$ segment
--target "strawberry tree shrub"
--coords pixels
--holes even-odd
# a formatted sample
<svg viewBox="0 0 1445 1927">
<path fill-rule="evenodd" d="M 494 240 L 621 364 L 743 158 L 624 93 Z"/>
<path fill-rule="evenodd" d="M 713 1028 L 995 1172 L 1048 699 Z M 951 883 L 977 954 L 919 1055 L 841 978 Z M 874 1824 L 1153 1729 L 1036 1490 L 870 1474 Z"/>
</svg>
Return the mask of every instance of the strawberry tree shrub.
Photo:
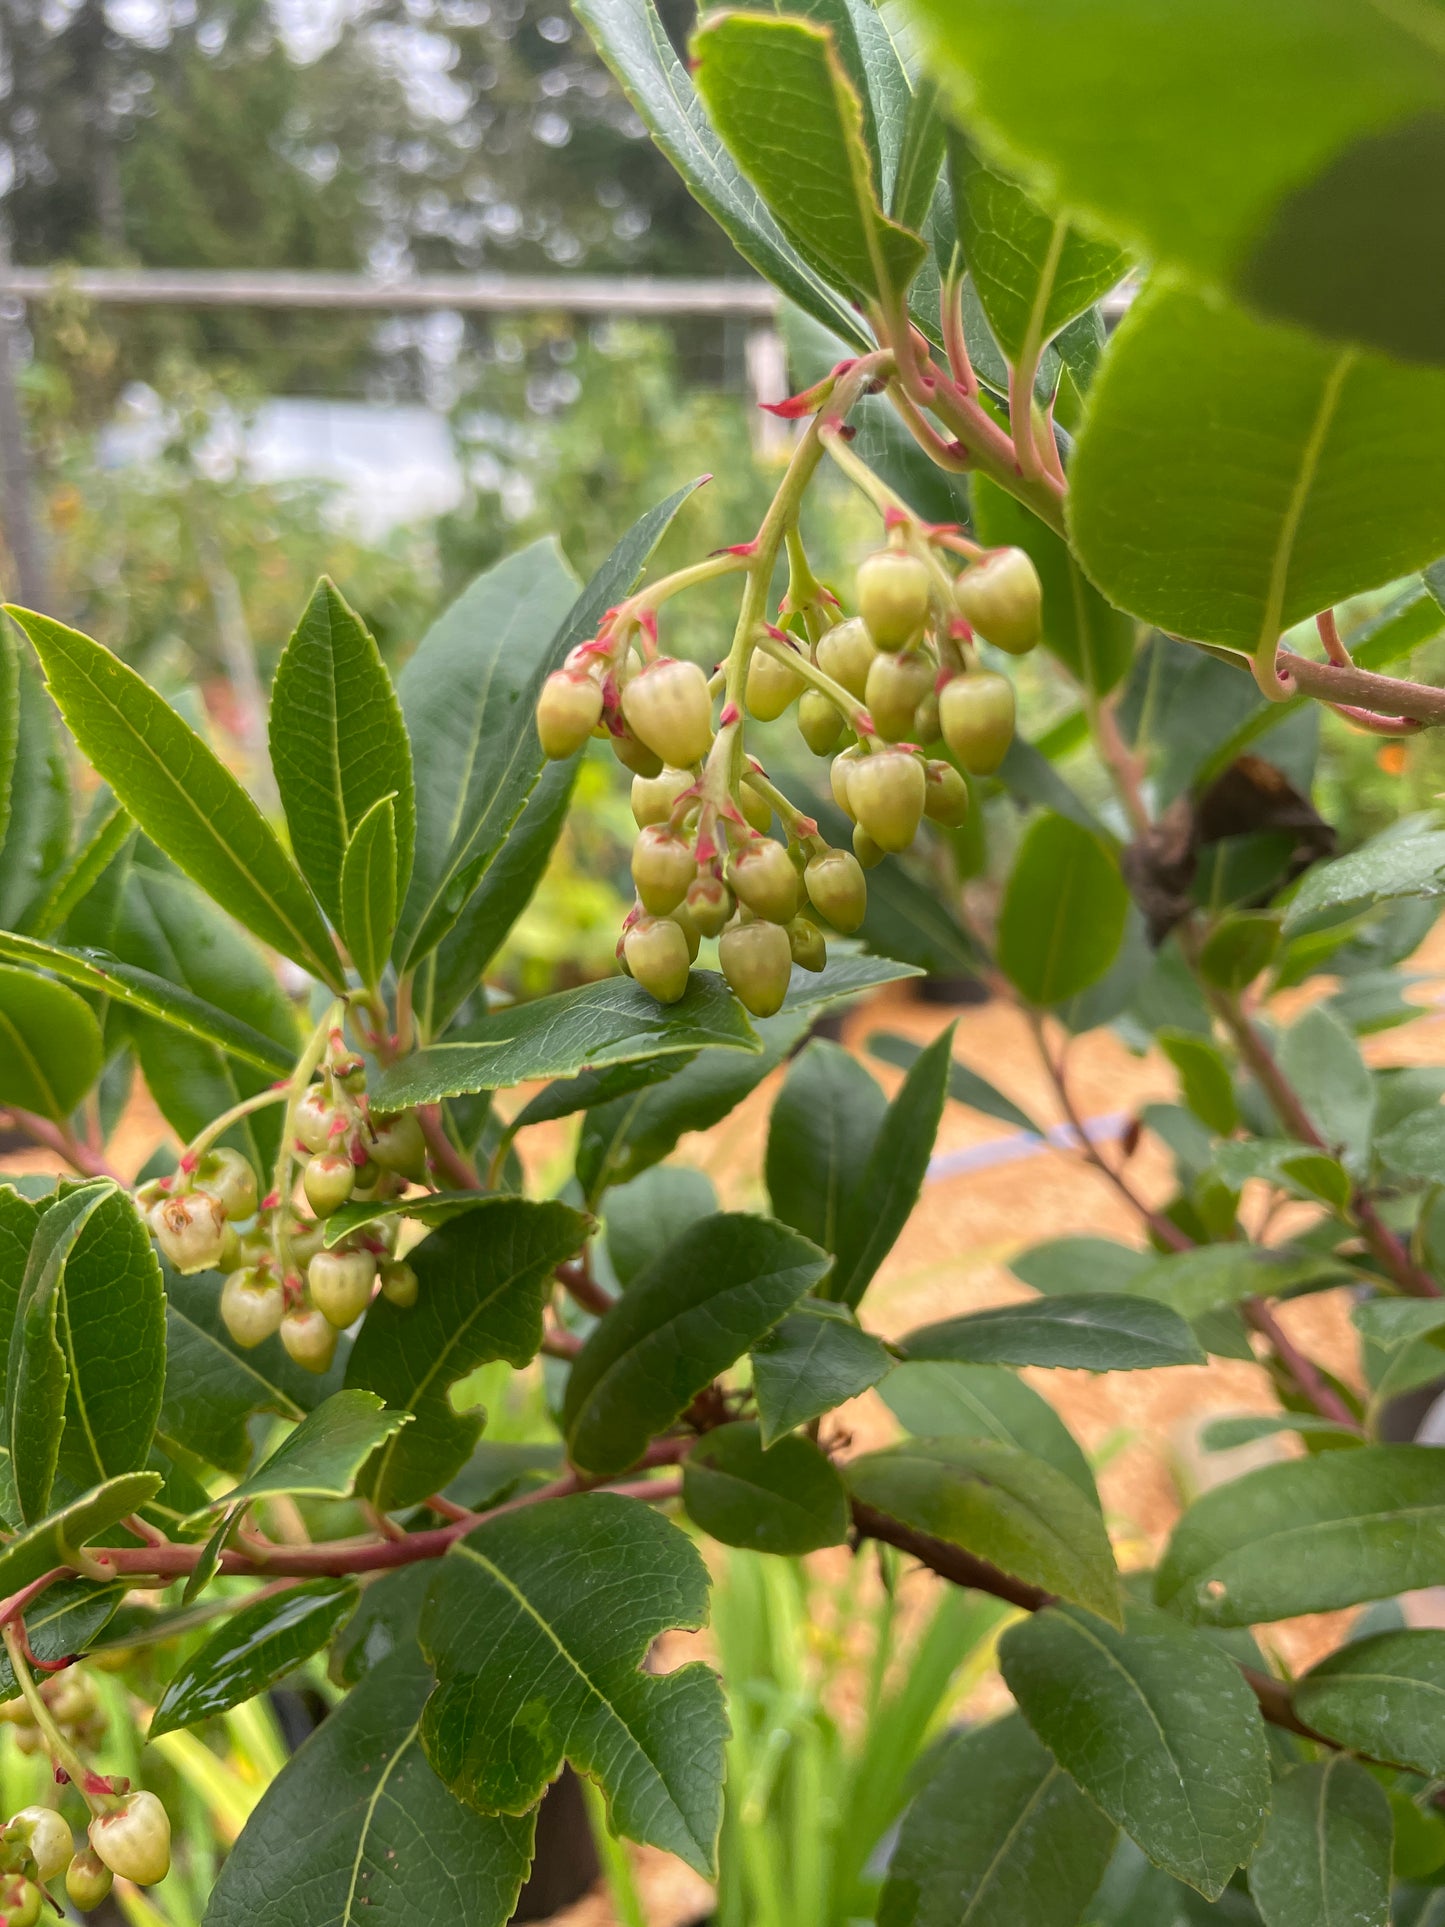
<svg viewBox="0 0 1445 1927">
<path fill-rule="evenodd" d="M 864 4 L 705 18 L 684 69 L 646 0 L 579 0 L 582 17 L 686 181 L 799 312 L 800 389 L 792 454 L 759 527 L 666 573 L 648 564 L 693 484 L 642 517 L 583 588 L 548 542 L 509 556 L 442 615 L 393 684 L 364 625 L 323 581 L 279 661 L 269 745 L 285 826 L 268 819 L 182 715 L 109 652 L 45 614 L 16 609 L 0 655 L 0 1097 L 13 1128 L 69 1165 L 62 1183 L 0 1188 L 4 1371 L 0 1710 L 54 1783 L 0 1829 L 0 1917 L 12 1926 L 165 1878 L 171 1829 L 140 1752 L 106 1755 L 94 1671 L 119 1668 L 153 1735 L 199 1727 L 323 1655 L 340 1702 L 262 1797 L 215 1882 L 210 1927 L 506 1921 L 528 1868 L 538 1801 L 566 1761 L 597 1783 L 613 1830 L 713 1871 L 728 1737 L 719 1682 L 705 1663 L 648 1671 L 653 1640 L 707 1620 L 707 1540 L 777 1556 L 871 1541 L 1014 1610 L 997 1655 L 1015 1710 L 939 1745 L 912 1787 L 886 1874 L 835 1910 L 895 1927 L 1070 1927 L 1202 1919 L 1361 1927 L 1436 1920 L 1445 1860 L 1445 1634 L 1407 1621 L 1397 1598 L 1445 1582 L 1445 1456 L 1399 1438 L 1398 1401 L 1445 1371 L 1445 1072 L 1381 1067 L 1359 1040 L 1413 1015 L 1402 967 L 1430 930 L 1445 873 L 1445 831 L 1416 814 L 1344 856 L 1309 798 L 1321 719 L 1398 745 L 1445 718 L 1445 692 L 1388 672 L 1442 628 L 1431 562 L 1445 547 L 1445 345 L 1432 258 L 1445 57 L 1425 15 L 1354 5 L 917 0 L 906 41 Z M 880 1336 L 866 1293 L 917 1199 L 945 1103 L 1041 1128 L 941 1037 L 868 1043 L 906 1074 L 890 1101 L 863 1062 L 807 1033 L 825 1009 L 913 971 L 942 948 L 1023 1008 L 1078 1156 L 1137 1217 L 1134 1243 L 1067 1237 L 1021 1251 L 1019 1301 Z M 1211 1448 L 1278 1434 L 1280 1456 L 1189 1504 L 1151 1569 L 1120 1572 L 1088 1461 L 1021 1368 L 1162 1369 L 1255 1360 L 1278 1408 L 1205 1434 Z M 580 754 L 595 737 L 633 776 L 635 900 L 608 980 L 508 1006 L 480 987 L 565 823 Z M 1103 1023 L 1173 1064 L 1178 1093 L 1100 1141 L 1073 1103 L 1070 1040 Z M 767 1213 L 729 1212 L 668 1154 L 783 1067 L 766 1136 Z M 555 1443 L 520 1464 L 452 1392 L 481 1366 L 524 1372 L 545 1357 Z M 978 850 L 1023 812 L 993 916 L 971 930 L 898 859 Z M 857 487 L 876 532 L 835 582 L 809 562 L 809 489 L 827 467 Z M 141 1083 L 184 1148 L 126 1184 L 110 1138 Z M 1359 1353 L 1338 1377 L 1309 1354 L 1290 1300 L 1343 1291 Z M 734 640 L 715 667 L 688 652 L 687 596 L 735 589 Z M 1270 1627 L 1363 1606 L 1300 1678 L 1286 1674 Z M 566 1118 L 575 1148 L 566 1182 L 528 1191 L 517 1146 Z M 862 1453 L 836 1408 L 876 1386 L 903 1442 Z M 1048 730 L 1017 716 L 1016 659 L 1040 645 L 1052 664 Z M 1146 1195 L 1129 1163 L 1145 1130 L 1170 1154 L 1173 1188 Z M 1143 284 L 1111 339 L 1098 304 L 1132 267 Z M 758 756 L 794 725 L 807 788 Z"/>
</svg>

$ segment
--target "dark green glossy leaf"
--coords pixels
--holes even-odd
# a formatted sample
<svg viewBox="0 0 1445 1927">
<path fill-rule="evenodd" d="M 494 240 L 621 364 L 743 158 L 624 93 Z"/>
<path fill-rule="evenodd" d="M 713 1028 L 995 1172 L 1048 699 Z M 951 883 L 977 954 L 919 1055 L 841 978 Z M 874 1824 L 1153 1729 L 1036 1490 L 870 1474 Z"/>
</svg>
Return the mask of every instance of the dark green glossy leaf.
<svg viewBox="0 0 1445 1927">
<path fill-rule="evenodd" d="M 715 1213 L 719 1207 L 712 1183 L 703 1173 L 683 1166 L 660 1166 L 609 1192 L 606 1208 L 606 1250 L 616 1281 L 625 1290 L 694 1223 Z"/>
<path fill-rule="evenodd" d="M 1041 1136 L 1042 1128 L 1031 1117 L 971 1068 L 954 1058 L 949 1067 L 947 1095 L 950 1099 L 972 1109 Z M 911 1039 L 889 1033 L 873 1032 L 865 1039 L 865 1050 L 879 1060 L 907 1070 L 916 1062 L 924 1047 Z"/>
<path fill-rule="evenodd" d="M 1012 1575 L 1115 1621 L 1118 1617 L 1118 1573 L 1098 1505 L 1069 1476 L 1030 1453 L 983 1438 L 935 1437 L 914 1440 L 851 1460 L 845 1471 L 854 1498 L 923 1532 L 965 1548 Z"/>
<path fill-rule="evenodd" d="M 902 1346 L 907 1359 L 1063 1367 L 1099 1371 L 1146 1369 L 1166 1365 L 1203 1364 L 1204 1354 L 1185 1321 L 1167 1306 L 1117 1293 L 1099 1292 L 1080 1295 L 1060 1294 L 1038 1301 L 1005 1305 L 934 1324 L 909 1334 Z"/>
<path fill-rule="evenodd" d="M 909 99 L 902 146 L 888 208 L 892 217 L 904 226 L 921 231 L 928 218 L 945 153 L 946 124 L 938 107 L 937 88 L 925 75 Z"/>
<path fill-rule="evenodd" d="M 1387 1795 L 1364 1768 L 1339 1755 L 1292 1770 L 1276 1785 L 1270 1816 L 1250 1870 L 1250 1890 L 1266 1927 L 1386 1927 L 1390 1917 L 1392 1818 Z"/>
<path fill-rule="evenodd" d="M 1010 1627 L 999 1647 L 1003 1676 L 1030 1725 L 1072 1777 L 1157 1863 L 1213 1900 L 1218 1897 L 1259 1836 L 1270 1794 L 1269 1756 L 1258 1702 L 1234 1662 L 1208 1640 L 1151 1609 L 1129 1611 L 1123 1632 L 1072 1607 L 1060 1605 Z"/>
<path fill-rule="evenodd" d="M 948 1088 L 954 1027 L 949 1025 L 919 1056 L 881 1121 L 866 1162 L 851 1189 L 841 1215 L 836 1238 L 836 1264 L 827 1281 L 826 1295 L 855 1307 L 902 1230 L 917 1203 L 928 1168 Z"/>
<path fill-rule="evenodd" d="M 554 1081 L 527 1102 L 508 1127 L 512 1135 L 525 1128 L 596 1108 L 668 1080 L 695 1060 L 693 1053 L 671 1053 L 594 1071 L 584 1071 L 571 1078 Z"/>
<path fill-rule="evenodd" d="M 511 1916 L 532 1856 L 534 1819 L 530 1812 L 515 1818 L 482 1816 L 453 1795 L 428 1765 L 417 1736 L 423 1706 L 432 1687 L 431 1675 L 413 1647 L 378 1666 L 321 1725 L 272 1783 L 225 1862 L 206 1910 L 206 1927 L 457 1927 L 464 1906 L 466 1927 L 501 1927 Z"/>
<path fill-rule="evenodd" d="M 417 1630 L 424 1601 L 437 1568 L 430 1562 L 418 1562 L 381 1574 L 363 1589 L 359 1603 L 332 1642 L 328 1674 L 337 1685 L 352 1687 L 396 1653 L 416 1653 Z"/>
<path fill-rule="evenodd" d="M 333 1393 L 302 1419 L 293 1432 L 241 1484 L 211 1504 L 229 1511 L 257 1499 L 279 1494 L 339 1499 L 349 1496 L 355 1488 L 358 1473 L 369 1457 L 411 1421 L 409 1412 L 383 1409 L 381 1397 L 369 1390 L 347 1389 Z"/>
<path fill-rule="evenodd" d="M 39 653 L 51 690 L 77 742 L 126 809 L 160 848 L 229 912 L 275 949 L 333 985 L 340 982 L 334 949 L 313 898 L 255 804 L 211 750 L 143 679 L 99 644 L 41 615 L 13 612 Z"/>
<path fill-rule="evenodd" d="M 803 257 L 858 299 L 884 304 L 904 297 L 926 254 L 921 238 L 883 215 L 865 138 L 861 104 L 827 30 L 804 20 L 735 13 L 715 16 L 696 32 L 692 45 L 696 83 L 715 128 Z"/>
<path fill-rule="evenodd" d="M 571 1075 L 581 1070 L 714 1045 L 754 1050 L 758 1047 L 744 1012 L 717 973 L 696 970 L 681 1001 L 663 1006 L 629 978 L 610 978 L 491 1014 L 448 1040 L 403 1058 L 380 1075 L 373 1102 L 389 1111 L 534 1079 Z"/>
<path fill-rule="evenodd" d="M 1016 1715 L 953 1738 L 905 1818 L 887 1874 L 878 1913 L 878 1927 L 1038 1927 L 1077 1927 L 1108 1863 L 1117 1833 L 1112 1822 L 1085 1796 Z"/>
<path fill-rule="evenodd" d="M 500 1358 L 519 1368 L 536 1354 L 542 1335 L 542 1311 L 553 1267 L 580 1249 L 587 1222 L 564 1204 L 495 1197 L 486 1204 L 440 1227 L 409 1255 L 420 1281 L 417 1304 L 402 1310 L 381 1297 L 370 1308 L 347 1365 L 347 1385 L 380 1393 L 390 1413 L 410 1413 L 414 1420 L 377 1452 L 362 1476 L 361 1489 L 383 1511 L 417 1501 L 442 1487 L 463 1465 L 482 1428 L 479 1417 L 454 1411 L 449 1396 L 451 1387 L 479 1365 Z"/>
<path fill-rule="evenodd" d="M 1445 1582 L 1445 1462 L 1430 1448 L 1402 1444 L 1323 1454 L 1259 1469 L 1198 1499 L 1179 1522 L 1155 1577 L 1158 1602 L 1197 1624 L 1237 1626 L 1324 1611 Z"/>
<path fill-rule="evenodd" d="M 66 861 L 71 831 L 71 782 L 56 711 L 30 664 L 11 643 L 5 662 L 16 672 L 13 706 L 9 706 L 5 724 L 15 731 L 13 758 L 0 786 L 0 811 L 8 818 L 0 844 L 0 930 L 22 927 L 44 901 Z"/>
<path fill-rule="evenodd" d="M 1009 1268 L 1019 1280 L 1032 1289 L 1047 1296 L 1121 1293 L 1129 1290 L 1136 1278 L 1151 1266 L 1150 1254 L 1100 1237 L 1064 1237 L 1027 1248 L 1009 1259 Z"/>
<path fill-rule="evenodd" d="M 1312 867 L 1286 907 L 1283 929 L 1286 936 L 1309 929 L 1316 920 L 1332 923 L 1383 902 L 1406 897 L 1436 898 L 1445 894 L 1445 831 L 1429 831 L 1408 835 L 1384 835 L 1332 862 Z"/>
<path fill-rule="evenodd" d="M 1103 976 L 1120 948 L 1129 902 L 1128 892 L 1113 856 L 1098 837 L 1063 816 L 1039 817 L 1028 830 L 1007 883 L 998 929 L 998 962 L 1023 997 L 1037 1006 L 1049 1006 L 1073 996 Z"/>
<path fill-rule="evenodd" d="M 826 1250 L 836 1252 L 851 1202 L 859 1191 L 888 1108 L 882 1089 L 851 1054 L 835 1043 L 815 1038 L 793 1058 L 770 1118 L 765 1173 L 773 1214 Z"/>
<path fill-rule="evenodd" d="M 359 1593 L 355 1579 L 322 1578 L 251 1603 L 229 1618 L 198 1650 L 188 1655 L 167 1685 L 150 1723 L 149 1738 L 188 1726 L 236 1707 L 268 1690 L 329 1642 L 357 1604 Z"/>
<path fill-rule="evenodd" d="M 777 1438 L 859 1395 L 884 1378 L 893 1366 L 891 1355 L 879 1339 L 859 1328 L 852 1313 L 845 1307 L 809 1297 L 754 1344 L 751 1353 L 753 1380 L 763 1444 L 770 1447 Z"/>
<path fill-rule="evenodd" d="M 0 1597 L 9 1597 L 56 1567 L 68 1563 L 68 1554 L 87 1545 L 145 1504 L 161 1488 L 161 1475 L 149 1471 L 126 1474 L 86 1493 L 0 1545 Z"/>
<path fill-rule="evenodd" d="M 1072 1481 L 1095 1504 L 1099 1503 L 1092 1472 L 1074 1437 L 1047 1401 L 1003 1367 L 943 1362 L 910 1362 L 895 1366 L 880 1394 L 901 1425 L 916 1437 L 954 1437 L 991 1440 L 1040 1458 Z"/>
<path fill-rule="evenodd" d="M 0 1102 L 58 1122 L 64 1120 L 80 1102 L 100 1074 L 103 1053 L 100 1027 L 91 1009 L 79 995 L 65 985 L 16 966 L 0 965 Z"/>
<path fill-rule="evenodd" d="M 395 801 L 391 796 L 380 799 L 359 822 L 345 849 L 339 881 L 339 924 L 352 961 L 364 985 L 375 988 L 385 968 L 396 921 L 398 844 Z"/>
<path fill-rule="evenodd" d="M 25 1638 L 35 1659 L 45 1664 L 87 1652 L 117 1611 L 127 1589 L 123 1582 L 98 1583 L 88 1579 L 73 1578 L 56 1581 L 24 1613 Z M 13 1699 L 19 1691 L 8 1654 L 0 1651 L 0 1699 Z"/>
<path fill-rule="evenodd" d="M 344 927 L 342 882 L 343 862 L 361 823 L 383 798 L 392 797 L 394 813 L 392 901 L 404 897 L 410 874 L 415 833 L 415 805 L 410 744 L 397 697 L 373 637 L 330 580 L 322 577 L 278 662 L 272 693 L 269 736 L 272 763 L 298 863 L 334 924 Z"/>
<path fill-rule="evenodd" d="M 439 1680 L 422 1720 L 425 1754 L 449 1786 L 482 1812 L 521 1812 L 532 1806 L 565 1759 L 602 1785 L 613 1831 L 675 1853 L 704 1875 L 712 1871 L 720 1816 L 725 1722 L 720 1684 L 706 1667 L 694 1662 L 656 1678 L 641 1669 L 652 1640 L 668 1630 L 700 1627 L 706 1618 L 707 1573 L 687 1537 L 648 1506 L 613 1494 L 589 1493 L 496 1517 L 453 1546 L 438 1571 L 421 1618 L 421 1642 Z"/>
<path fill-rule="evenodd" d="M 710 1431 L 684 1461 L 683 1498 L 693 1522 L 721 1543 L 764 1553 L 796 1556 L 844 1541 L 849 1525 L 847 1494 L 837 1471 L 813 1441 L 799 1434 L 787 1435 L 765 1450 L 756 1423 L 742 1420 Z"/>
<path fill-rule="evenodd" d="M 469 1191 L 424 1193 L 410 1198 L 361 1200 L 351 1201 L 340 1207 L 324 1221 L 323 1242 L 329 1248 L 340 1242 L 352 1232 L 366 1225 L 405 1217 L 429 1226 L 439 1225 L 496 1201 L 490 1194 Z"/>
<path fill-rule="evenodd" d="M 37 1205 L 9 1185 L 0 1186 L 0 1383 L 8 1383 L 8 1364 L 16 1313 L 25 1277 L 28 1258 L 39 1217 Z M 0 1512 L 10 1524 L 19 1513 L 0 1505 Z M 6 1454 L 6 1480 L 8 1484 L 8 1448 Z M 1 1442 L 8 1447 L 8 1438 Z"/>
<path fill-rule="evenodd" d="M 1351 1641 L 1327 1656 L 1300 1680 L 1291 1696 L 1294 1708 L 1307 1725 L 1351 1750 L 1407 1766 L 1432 1779 L 1445 1774 L 1445 1633 L 1435 1628 L 1382 1633 Z"/>
<path fill-rule="evenodd" d="M 569 1372 L 562 1426 L 572 1461 L 587 1472 L 607 1477 L 635 1463 L 651 1438 L 670 1424 L 698 1392 L 777 1323 L 822 1277 L 828 1261 L 816 1246 L 773 1221 L 740 1214 L 719 1214 L 694 1224 L 638 1278 L 595 1328 Z"/>
</svg>

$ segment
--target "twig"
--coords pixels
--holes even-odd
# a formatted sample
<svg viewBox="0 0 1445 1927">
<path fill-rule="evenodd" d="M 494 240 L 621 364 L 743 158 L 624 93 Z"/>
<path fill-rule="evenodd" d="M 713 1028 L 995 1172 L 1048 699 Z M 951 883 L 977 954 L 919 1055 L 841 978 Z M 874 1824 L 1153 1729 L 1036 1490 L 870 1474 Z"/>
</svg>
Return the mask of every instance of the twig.
<svg viewBox="0 0 1445 1927">
<path fill-rule="evenodd" d="M 452 1143 L 446 1131 L 439 1104 L 418 1105 L 416 1112 L 434 1168 L 456 1189 L 477 1191 L 484 1188 L 475 1166 Z"/>
<path fill-rule="evenodd" d="M 1241 1309 L 1247 1321 L 1266 1338 L 1300 1393 L 1320 1415 L 1361 1436 L 1364 1429 L 1346 1402 L 1328 1383 L 1319 1369 L 1291 1340 L 1266 1302 L 1257 1295 L 1242 1300 Z"/>
<path fill-rule="evenodd" d="M 84 1144 L 69 1128 L 22 1109 L 10 1107 L 2 1115 L 40 1147 L 52 1151 L 66 1160 L 74 1170 L 86 1177 L 105 1177 L 123 1185 L 125 1180 L 101 1153 Z"/>
</svg>

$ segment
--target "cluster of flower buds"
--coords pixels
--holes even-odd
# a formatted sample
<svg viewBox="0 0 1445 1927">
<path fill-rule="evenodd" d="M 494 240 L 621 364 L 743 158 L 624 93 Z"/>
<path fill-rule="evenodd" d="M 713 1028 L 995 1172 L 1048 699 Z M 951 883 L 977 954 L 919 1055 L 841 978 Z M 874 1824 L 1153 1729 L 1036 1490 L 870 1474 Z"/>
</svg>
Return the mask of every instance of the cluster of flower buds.
<svg viewBox="0 0 1445 1927">
<path fill-rule="evenodd" d="M 419 1284 L 413 1267 L 394 1256 L 396 1219 L 378 1219 L 326 1245 L 324 1221 L 346 1203 L 383 1201 L 402 1196 L 408 1183 L 426 1176 L 426 1144 L 414 1111 L 378 1116 L 367 1104 L 364 1064 L 335 1032 L 319 1075 L 298 1098 L 290 1115 L 305 1211 L 291 1187 L 258 1200 L 255 1172 L 240 1153 L 223 1147 L 183 1161 L 178 1175 L 142 1187 L 138 1196 L 159 1247 L 172 1267 L 185 1274 L 214 1269 L 227 1274 L 220 1301 L 221 1316 L 234 1341 L 249 1349 L 277 1332 L 291 1359 L 309 1371 L 323 1374 L 331 1364 L 338 1335 L 364 1313 L 377 1288 L 398 1307 L 414 1304 Z"/>
<path fill-rule="evenodd" d="M 737 708 L 725 702 L 714 735 L 712 684 L 697 664 L 660 655 L 644 665 L 624 624 L 610 621 L 545 682 L 536 720 L 542 747 L 554 759 L 572 755 L 594 734 L 609 737 L 620 760 L 633 771 L 632 806 L 639 832 L 631 864 L 637 900 L 626 920 L 618 952 L 622 967 L 664 1004 L 682 997 L 703 937 L 718 937 L 722 973 L 750 1013 L 766 1017 L 783 1003 L 793 964 L 820 971 L 826 962 L 825 930 L 855 932 L 867 911 L 863 870 L 910 846 L 924 817 L 953 828 L 966 817 L 970 792 L 960 769 L 981 777 L 999 768 L 1014 734 L 1015 702 L 1009 678 L 979 665 L 973 647 L 977 636 L 1010 654 L 1023 654 L 1040 640 L 1041 588 L 1032 561 L 1020 548 L 983 551 L 956 577 L 943 565 L 938 541 L 954 531 L 924 530 L 913 548 L 900 518 L 889 546 L 866 558 L 857 571 L 855 616 L 844 619 L 826 591 L 788 614 L 786 628 L 764 627 L 753 640 L 744 693 L 745 709 L 759 721 L 775 721 L 796 703 L 800 733 L 815 755 L 832 755 L 830 782 L 836 803 L 854 824 L 852 853 L 831 848 L 767 781 L 755 759 L 720 738 L 742 724 Z M 957 762 L 925 754 L 941 740 Z M 651 645 L 655 637 L 638 617 L 636 633 Z M 776 810 L 785 840 L 770 835 Z"/>
<path fill-rule="evenodd" d="M 79 1670 L 70 1668 L 40 1682 L 39 1692 L 63 1737 L 80 1751 L 93 1752 L 103 1740 L 108 1726 L 108 1717 L 91 1681 Z M 0 1723 L 12 1726 L 17 1747 L 23 1754 L 34 1755 L 44 1748 L 44 1738 L 23 1697 L 0 1702 Z"/>
</svg>

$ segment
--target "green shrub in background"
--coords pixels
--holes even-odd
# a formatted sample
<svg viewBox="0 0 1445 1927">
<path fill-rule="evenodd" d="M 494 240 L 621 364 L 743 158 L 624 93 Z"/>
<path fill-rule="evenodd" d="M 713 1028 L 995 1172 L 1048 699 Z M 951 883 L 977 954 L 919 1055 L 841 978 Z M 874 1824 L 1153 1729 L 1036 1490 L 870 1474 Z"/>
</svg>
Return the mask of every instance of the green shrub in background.
<svg viewBox="0 0 1445 1927">
<path fill-rule="evenodd" d="M 1445 842 L 1434 815 L 1403 816 L 1347 855 L 1312 797 L 1321 706 L 1392 749 L 1445 720 L 1445 692 L 1386 672 L 1441 631 L 1429 564 L 1445 547 L 1439 321 L 1400 210 L 1433 205 L 1439 57 L 1421 22 L 1363 8 L 920 3 L 917 67 L 869 8 L 712 15 L 695 33 L 691 81 L 642 0 L 584 0 L 581 10 L 661 143 L 750 259 L 843 347 L 783 412 L 803 426 L 758 522 L 654 563 L 694 484 L 640 515 L 581 589 L 554 543 L 537 540 L 492 566 L 435 622 L 394 681 L 365 623 L 323 580 L 276 665 L 267 741 L 286 840 L 181 714 L 105 647 L 41 613 L 16 609 L 4 652 L 0 1095 L 13 1126 L 74 1170 L 56 1189 L 0 1189 L 7 1324 L 0 1614 L 16 1739 L 62 1769 L 61 1811 L 17 1812 L 0 1838 L 7 1917 L 32 1921 L 61 1873 L 76 1904 L 166 1877 L 171 1832 L 157 1774 L 104 1761 L 82 1656 L 140 1586 L 150 1651 L 199 1603 L 224 1604 L 214 1635 L 176 1652 L 150 1739 L 227 1714 L 322 1651 L 343 1699 L 256 1805 L 210 1894 L 209 1927 L 351 1922 L 505 1921 L 531 1859 L 536 1803 L 566 1760 L 597 1785 L 612 1830 L 715 1872 L 729 1758 L 742 1907 L 856 1908 L 883 1821 L 905 1804 L 875 1910 L 880 1927 L 1119 1927 L 1138 1918 L 1382 1927 L 1439 1913 L 1442 1634 L 1405 1625 L 1390 1601 L 1445 1581 L 1445 1458 L 1390 1436 L 1394 1401 L 1440 1379 L 1444 1071 L 1371 1069 L 1358 1038 L 1410 1016 L 1402 968 L 1433 927 Z M 890 1101 L 860 1059 L 806 1035 L 822 1009 L 920 969 L 925 950 L 971 961 L 1025 1011 L 1060 1110 L 1075 1122 L 1068 1040 L 1105 1022 L 1176 1067 L 1177 1102 L 1150 1105 L 1114 1148 L 1078 1130 L 1077 1150 L 1137 1217 L 1139 1242 L 1057 1239 L 1013 1259 L 1030 1297 L 888 1338 L 871 1331 L 867 1291 L 917 1201 L 945 1103 L 1037 1129 L 952 1043 L 871 1042 L 907 1074 Z M 768 1733 L 701 1662 L 646 1672 L 652 1641 L 706 1620 L 709 1577 L 694 1531 L 765 1561 L 873 1539 L 956 1586 L 862 1754 L 800 1745 L 795 1781 L 767 1780 Z M 1211 1449 L 1283 1432 L 1296 1452 L 1196 1498 L 1151 1571 L 1120 1573 L 1089 1463 L 1020 1368 L 1203 1368 L 1211 1356 L 1262 1362 L 1279 1411 L 1212 1431 Z M 503 1005 L 481 987 L 563 832 L 580 751 L 599 730 L 633 778 L 635 904 L 619 944 L 628 975 Z M 666 1161 L 684 1132 L 717 1123 L 786 1061 L 767 1127 L 767 1213 L 722 1212 L 706 1179 Z M 1017 1710 L 946 1738 L 912 1791 L 885 1727 L 927 1737 L 952 1665 L 1004 1604 L 998 1663 Z M 509 1454 L 451 1394 L 483 1366 L 506 1381 L 544 1358 L 549 1442 Z M 1004 875 L 994 914 L 969 924 L 892 861 L 909 847 Z M 1289 1300 L 1347 1287 L 1359 1370 L 1335 1379 L 1294 1336 Z M 1285 1678 L 1256 1628 L 1379 1602 L 1303 1679 Z M 110 1140 L 138 1075 L 185 1148 L 123 1184 Z M 829 468 L 859 491 L 871 532 L 831 580 L 809 511 Z M 784 1838 L 820 1841 L 819 1767 L 871 1822 L 836 1832 L 833 1866 L 767 1863 Z M 876 1385 L 903 1425 L 899 1445 L 855 1452 L 833 1412 Z M 673 599 L 732 586 L 736 624 L 716 671 Z M 1128 1153 L 1145 1129 L 1171 1154 L 1175 1189 L 1157 1206 L 1136 1190 Z M 518 1144 L 576 1117 L 568 1168 L 526 1185 Z M 1107 344 L 1096 305 L 1140 252 L 1160 264 Z M 755 725 L 796 723 L 818 801 L 794 785 Z M 93 775 L 77 798 L 29 650 Z M 1071 682 L 1016 681 L 1015 661 L 1041 641 Z M 1027 805 L 1022 835 L 999 849 L 998 793 Z M 1075 788 L 1060 761 L 1086 745 L 1096 777 Z M 1274 995 L 1309 982 L 1317 994 L 1286 1022 Z"/>
</svg>

